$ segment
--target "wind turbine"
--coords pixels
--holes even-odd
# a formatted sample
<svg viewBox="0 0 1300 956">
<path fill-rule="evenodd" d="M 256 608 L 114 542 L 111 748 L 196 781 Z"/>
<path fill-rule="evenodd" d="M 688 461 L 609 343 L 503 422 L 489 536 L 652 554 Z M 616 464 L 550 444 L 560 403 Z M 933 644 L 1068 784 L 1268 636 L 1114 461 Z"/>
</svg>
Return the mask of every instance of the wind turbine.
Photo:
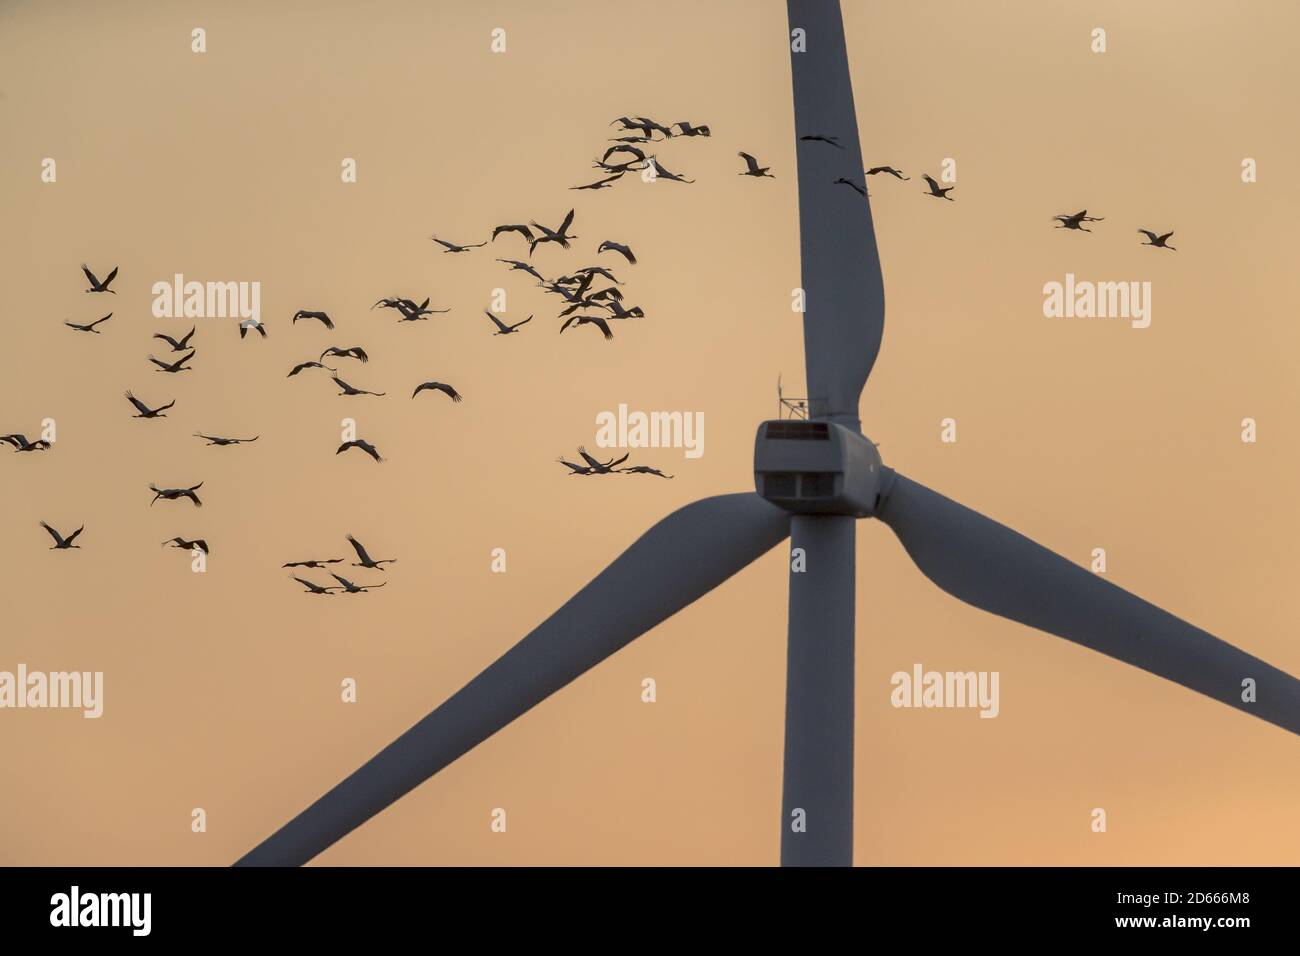
<svg viewBox="0 0 1300 956">
<path fill-rule="evenodd" d="M 884 314 L 883 286 L 869 202 L 843 203 L 834 179 L 862 167 L 839 0 L 787 0 L 790 29 L 803 29 L 807 52 L 791 52 L 796 130 L 835 134 L 844 151 L 800 148 L 797 158 L 809 419 L 761 422 L 754 451 L 757 493 L 721 495 L 690 504 L 657 523 L 560 609 L 449 699 L 244 857 L 236 865 L 298 865 L 306 862 L 577 677 L 717 586 L 788 537 L 806 554 L 806 570 L 790 574 L 788 652 L 781 851 L 782 865 L 849 865 L 852 861 L 854 669 L 855 521 L 873 516 L 891 527 L 918 568 L 943 590 L 978 608 L 1071 640 L 1300 734 L 1300 680 L 1142 600 L 1013 531 L 887 468 L 860 429 L 858 399 L 880 348 Z M 1243 700 L 1243 680 L 1255 681 L 1254 699 Z"/>
</svg>

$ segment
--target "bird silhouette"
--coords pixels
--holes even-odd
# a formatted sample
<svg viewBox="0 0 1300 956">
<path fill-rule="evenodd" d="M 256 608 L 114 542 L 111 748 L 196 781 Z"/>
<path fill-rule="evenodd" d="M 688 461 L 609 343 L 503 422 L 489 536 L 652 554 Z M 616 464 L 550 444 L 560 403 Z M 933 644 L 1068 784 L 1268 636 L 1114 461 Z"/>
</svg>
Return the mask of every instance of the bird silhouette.
<svg viewBox="0 0 1300 956">
<path fill-rule="evenodd" d="M 260 436 L 255 436 L 249 439 L 216 437 L 195 432 L 195 437 L 199 437 L 207 441 L 210 446 L 227 446 L 257 441 Z"/>
<path fill-rule="evenodd" d="M 747 170 L 739 174 L 754 177 L 763 177 L 774 178 L 769 171 L 770 167 L 761 167 L 755 157 L 745 152 L 741 151 L 737 155 L 746 161 Z"/>
<path fill-rule="evenodd" d="M 911 177 L 905 176 L 898 170 L 890 166 L 877 166 L 866 170 L 866 175 L 873 176 L 882 173 L 886 173 L 895 177 L 903 181 L 908 181 Z"/>
<path fill-rule="evenodd" d="M 320 321 L 326 329 L 332 330 L 336 327 L 328 314 L 322 311 L 309 311 L 300 309 L 293 315 L 291 324 L 295 324 L 300 319 L 314 319 Z"/>
<path fill-rule="evenodd" d="M 1161 248 L 1165 248 L 1176 252 L 1176 248 L 1168 245 L 1167 241 L 1174 233 L 1171 231 L 1162 235 L 1157 235 L 1152 231 L 1144 229 L 1139 229 L 1138 232 L 1146 236 L 1148 241 L 1140 244 Z"/>
<path fill-rule="evenodd" d="M 160 546 L 163 547 L 170 545 L 180 550 L 192 551 L 196 548 L 206 554 L 210 553 L 207 542 L 203 539 L 188 540 L 178 536 L 162 542 Z"/>
<path fill-rule="evenodd" d="M 262 338 L 267 338 L 267 333 L 263 323 L 251 319 L 247 319 L 240 322 L 239 329 L 239 334 L 241 339 L 245 338 L 250 328 L 259 333 Z"/>
<path fill-rule="evenodd" d="M 1052 218 L 1060 224 L 1055 228 L 1064 228 L 1073 230 L 1091 232 L 1092 230 L 1087 229 L 1082 226 L 1082 222 L 1089 222 L 1104 221 L 1104 217 L 1099 218 L 1087 216 L 1087 210 L 1082 210 L 1072 215 L 1057 215 Z"/>
<path fill-rule="evenodd" d="M 529 322 L 534 316 L 530 314 L 528 318 L 512 325 L 506 325 L 491 312 L 484 309 L 484 313 L 497 327 L 499 331 L 492 333 L 495 335 L 505 335 L 515 333 L 519 327 Z"/>
<path fill-rule="evenodd" d="M 362 347 L 353 347 L 345 349 L 334 347 L 330 347 L 320 354 L 321 360 L 328 355 L 343 358 L 354 358 L 363 363 L 369 362 L 369 357 Z"/>
<path fill-rule="evenodd" d="M 468 252 L 471 249 L 480 247 L 486 245 L 486 241 L 479 243 L 462 245 L 440 239 L 436 235 L 430 237 L 432 240 L 445 247 L 444 254 Z"/>
<path fill-rule="evenodd" d="M 560 457 L 555 460 L 560 463 L 566 466 L 570 471 L 570 476 L 577 475 L 589 475 L 593 473 L 591 468 L 587 466 L 575 464 Z"/>
<path fill-rule="evenodd" d="M 84 525 L 80 527 L 65 539 L 59 532 L 42 520 L 39 525 L 46 530 L 55 542 L 51 550 L 59 550 L 80 549 L 80 546 L 73 543 L 77 537 L 81 534 L 84 529 Z"/>
<path fill-rule="evenodd" d="M 560 334 L 572 325 L 592 325 L 600 330 L 606 340 L 612 340 L 613 334 L 604 317 L 594 316 L 572 315 L 561 325 Z"/>
<path fill-rule="evenodd" d="M 673 173 L 667 169 L 654 157 L 650 157 L 650 161 L 656 173 L 656 179 L 664 179 L 669 181 L 687 183 L 694 183 L 694 179 L 688 179 L 681 175 Z"/>
<path fill-rule="evenodd" d="M 623 172 L 620 172 L 595 182 L 577 187 L 570 187 L 571 190 L 596 190 L 606 188 L 612 188 L 610 184 L 622 178 Z"/>
<path fill-rule="evenodd" d="M 868 193 L 864 186 L 862 186 L 845 177 L 840 177 L 835 180 L 835 184 L 843 184 L 848 186 L 865 198 L 868 198 Z"/>
<path fill-rule="evenodd" d="M 342 585 L 342 590 L 349 594 L 363 593 L 371 589 L 379 588 L 385 586 L 387 582 L 377 585 L 357 585 L 345 578 L 331 572 L 330 575 Z"/>
<path fill-rule="evenodd" d="M 0 443 L 12 444 L 16 452 L 28 452 L 48 450 L 52 443 L 43 439 L 39 439 L 33 442 L 28 440 L 25 435 L 17 433 L 6 435 L 0 435 Z"/>
<path fill-rule="evenodd" d="M 195 507 L 201 507 L 202 503 L 195 492 L 203 486 L 203 481 L 194 486 L 186 488 L 174 488 L 160 489 L 151 483 L 148 488 L 156 494 L 151 501 L 151 507 L 158 499 L 171 500 L 177 500 L 181 498 L 189 498 Z"/>
<path fill-rule="evenodd" d="M 559 243 L 563 249 L 568 249 L 570 240 L 578 238 L 577 236 L 568 234 L 568 230 L 571 226 L 574 218 L 575 210 L 571 208 L 558 229 L 554 230 L 542 225 L 535 220 L 531 220 L 531 225 L 540 231 L 541 235 L 534 238 L 530 243 L 530 257 L 538 245 L 549 242 Z"/>
<path fill-rule="evenodd" d="M 435 381 L 428 381 L 417 386 L 412 394 L 413 399 L 422 391 L 427 390 L 437 390 L 442 392 L 448 396 L 454 403 L 459 403 L 463 400 L 461 394 L 457 392 L 455 388 L 448 384 Z"/>
<path fill-rule="evenodd" d="M 592 474 L 610 474 L 614 473 L 614 468 L 627 460 L 630 454 L 626 453 L 620 458 L 612 459 L 608 462 L 602 463 L 589 454 L 584 447 L 579 446 L 578 450 L 580 455 L 590 468 Z"/>
<path fill-rule="evenodd" d="M 691 137 L 697 136 L 710 137 L 711 133 L 710 127 L 706 125 L 694 126 L 688 122 L 683 121 L 674 124 L 678 129 L 677 135 Z"/>
<path fill-rule="evenodd" d="M 325 365 L 318 361 L 307 361 L 298 364 L 293 367 L 286 377 L 291 377 L 295 376 L 307 368 L 319 368 L 324 369 L 333 373 L 338 370 Z"/>
<path fill-rule="evenodd" d="M 164 413 L 166 409 L 173 407 L 176 403 L 174 400 L 167 404 L 154 409 L 151 409 L 135 397 L 132 392 L 126 391 L 125 396 L 137 410 L 138 414 L 131 416 L 135 418 L 154 418 L 167 417 Z"/>
<path fill-rule="evenodd" d="M 371 558 L 364 547 L 351 533 L 345 537 L 357 554 L 359 561 L 351 566 L 371 569 L 384 570 L 381 565 L 389 563 L 396 563 L 396 559 L 385 559 L 375 560 Z"/>
<path fill-rule="evenodd" d="M 666 474 L 660 470 L 649 466 L 639 465 L 618 469 L 617 472 L 625 474 L 649 474 L 664 478 L 670 479 L 674 477 Z"/>
<path fill-rule="evenodd" d="M 515 232 L 521 235 L 525 240 L 531 244 L 534 237 L 532 232 L 527 225 L 519 224 L 506 224 L 496 226 L 493 230 L 490 241 L 494 242 L 497 237 L 503 233 L 510 232 Z"/>
<path fill-rule="evenodd" d="M 382 463 L 384 460 L 376 448 L 370 443 L 364 440 L 359 439 L 345 442 L 336 450 L 336 455 L 352 448 L 358 448 L 370 456 L 378 463 Z"/>
<path fill-rule="evenodd" d="M 950 201 L 955 201 L 947 194 L 955 188 L 955 186 L 941 187 L 932 177 L 927 174 L 922 175 L 927 184 L 929 189 L 928 195 L 943 199 Z"/>
<path fill-rule="evenodd" d="M 820 142 L 825 143 L 843 151 L 844 147 L 838 142 L 838 138 L 834 136 L 818 134 L 809 134 L 798 137 L 801 142 Z"/>
<path fill-rule="evenodd" d="M 178 340 L 164 333 L 155 333 L 152 337 L 166 341 L 171 347 L 171 351 L 176 352 L 182 352 L 189 349 L 188 343 L 195 333 L 197 328 L 194 327 L 182 338 Z"/>
<path fill-rule="evenodd" d="M 623 285 L 609 270 L 599 266 L 587 266 L 570 275 L 560 277 L 554 280 L 554 284 L 558 286 L 575 285 L 581 284 L 589 276 L 599 275 L 618 285 Z M 590 280 L 586 283 L 590 285 Z"/>
<path fill-rule="evenodd" d="M 65 325 L 77 331 L 98 334 L 103 334 L 95 327 L 107 321 L 112 317 L 113 313 L 110 313 L 99 319 L 91 323 L 83 325 L 67 321 L 64 322 Z"/>
<path fill-rule="evenodd" d="M 332 379 L 337 386 L 341 389 L 340 396 L 346 396 L 369 395 L 379 397 L 386 395 L 386 393 L 377 393 L 362 389 L 357 388 L 342 380 L 337 374 L 333 374 Z"/>
<path fill-rule="evenodd" d="M 637 260 L 632 250 L 626 245 L 617 242 L 606 240 L 601 243 L 597 250 L 597 254 L 607 251 L 614 251 L 624 256 L 627 260 L 629 264 L 636 264 Z"/>
<path fill-rule="evenodd" d="M 507 264 L 511 267 L 511 271 L 524 271 L 530 274 L 536 278 L 541 282 L 545 282 L 544 276 L 528 263 L 506 259 L 497 259 L 496 261 Z"/>
<path fill-rule="evenodd" d="M 333 586 L 325 587 L 317 585 L 312 582 L 295 575 L 290 575 L 291 578 L 301 584 L 307 589 L 306 593 L 318 595 L 327 595 L 341 589 Z"/>
<path fill-rule="evenodd" d="M 91 271 L 87 265 L 83 264 L 81 267 L 92 288 L 83 290 L 88 293 L 108 292 L 112 294 L 116 294 L 116 292 L 108 287 L 118 274 L 118 268 L 115 266 L 102 282 Z"/>
<path fill-rule="evenodd" d="M 316 569 L 322 568 L 326 565 L 341 562 L 345 559 L 319 559 L 306 561 L 290 562 L 282 565 L 282 568 L 291 568 L 304 567 Z"/>
<path fill-rule="evenodd" d="M 160 371 L 170 373 L 177 373 L 192 370 L 184 364 L 193 358 L 197 351 L 192 349 L 189 353 L 181 357 L 174 362 L 170 363 L 161 360 L 150 354 L 148 357 L 149 361 L 156 365 Z"/>
</svg>

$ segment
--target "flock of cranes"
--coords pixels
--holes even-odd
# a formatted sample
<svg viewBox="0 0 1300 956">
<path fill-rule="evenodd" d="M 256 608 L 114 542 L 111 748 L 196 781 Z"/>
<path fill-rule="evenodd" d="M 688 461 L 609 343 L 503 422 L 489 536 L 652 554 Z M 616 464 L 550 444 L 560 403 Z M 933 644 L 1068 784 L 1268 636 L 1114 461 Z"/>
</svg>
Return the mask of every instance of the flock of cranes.
<svg viewBox="0 0 1300 956">
<path fill-rule="evenodd" d="M 608 341 L 614 339 L 615 322 L 646 317 L 642 307 L 625 303 L 624 283 L 605 265 L 589 265 L 548 280 L 529 260 L 497 258 L 512 271 L 521 271 L 536 279 L 539 288 L 562 299 L 559 332 L 590 327 Z M 644 116 L 622 116 L 611 122 L 621 133 L 592 165 L 607 175 L 595 182 L 570 188 L 593 191 L 610 187 L 630 172 L 652 173 L 654 178 L 688 185 L 695 180 L 665 168 L 655 152 L 644 149 L 676 138 L 711 138 L 711 127 L 685 121 L 663 124 Z M 527 244 L 530 261 L 538 247 L 549 243 L 568 251 L 580 237 L 573 230 L 576 210 L 572 208 L 554 228 L 534 219 L 497 225 L 482 242 L 453 242 L 434 234 L 430 238 L 446 254 L 466 254 L 514 234 Z M 311 368 L 327 372 L 340 397 L 384 397 L 387 393 L 353 385 L 324 360 L 370 362 L 364 346 L 330 346 L 314 359 L 300 361 L 287 372 L 290 379 Z M 169 357 L 146 356 L 158 373 L 177 374 L 193 370 L 195 326 L 179 339 L 161 331 L 151 336 L 169 346 Z M 648 465 L 624 465 L 628 456 L 601 462 L 579 447 L 582 464 L 558 458 L 571 476 L 635 474 L 673 477 Z M 430 296 L 419 302 L 399 295 L 380 298 L 372 307 L 395 311 L 399 323 L 423 321 L 452 311 L 448 308 L 432 309 Z M 912 178 L 890 164 L 865 168 L 861 182 L 846 174 L 834 180 L 866 198 L 865 177 L 886 175 L 903 182 Z M 161 488 L 151 482 L 154 502 L 186 499 L 199 508 L 201 482 L 192 486 Z M 321 586 L 294 576 L 311 594 L 360 593 L 378 585 L 359 585 L 331 573 L 337 585 Z M 51 442 L 13 433 L 0 436 L 0 442 L 21 453 L 49 450 Z M 136 419 L 165 418 L 176 400 L 153 406 L 126 391 Z M 1057 228 L 1091 233 L 1086 224 L 1105 221 L 1084 211 L 1052 217 Z M 631 267 L 639 262 L 629 244 L 605 238 L 596 245 L 596 255 L 614 254 Z M 81 268 L 89 286 L 84 292 L 117 294 L 110 286 L 119 277 L 116 265 L 102 280 L 84 263 Z M 485 308 L 494 336 L 518 335 L 536 315 L 511 323 Z M 442 392 L 454 405 L 463 402 L 463 395 L 450 383 L 432 380 L 415 385 L 411 400 L 428 391 Z M 334 455 L 356 450 L 379 464 L 385 460 L 376 445 L 360 437 L 341 442 Z M 289 323 L 315 322 L 328 331 L 336 331 L 336 322 L 326 310 L 297 309 Z M 752 153 L 738 151 L 746 167 L 738 175 L 751 178 L 777 178 Z M 811 148 L 844 149 L 835 135 L 808 132 L 797 139 Z M 256 442 L 260 436 L 233 438 L 194 432 L 209 447 L 225 447 Z M 115 313 L 111 312 L 89 323 L 63 322 L 75 332 L 99 335 Z M 1168 242 L 1174 233 L 1139 229 L 1146 246 L 1177 251 Z M 954 186 L 944 186 L 925 173 L 926 195 L 951 202 Z M 65 538 L 43 521 L 40 525 L 54 538 L 56 551 L 81 547 L 73 543 L 84 527 Z M 176 548 L 209 552 L 206 540 L 174 537 L 162 543 Z M 238 325 L 241 340 L 252 329 L 265 339 L 268 331 L 259 320 L 245 320 Z M 371 563 L 357 541 L 349 535 L 367 570 L 377 570 L 383 562 Z M 316 567 L 330 562 L 297 562 L 285 567 Z"/>
<path fill-rule="evenodd" d="M 1052 218 L 1058 225 L 1054 228 L 1088 232 L 1094 231 L 1085 227 L 1083 223 L 1104 221 L 1104 217 L 1093 217 L 1088 215 L 1086 209 L 1072 214 L 1061 214 Z M 1175 247 L 1169 246 L 1166 242 L 1174 235 L 1173 231 L 1162 234 L 1158 234 L 1153 231 L 1145 229 L 1137 229 L 1138 233 L 1146 237 L 1147 241 L 1140 244 L 1176 251 Z"/>
</svg>

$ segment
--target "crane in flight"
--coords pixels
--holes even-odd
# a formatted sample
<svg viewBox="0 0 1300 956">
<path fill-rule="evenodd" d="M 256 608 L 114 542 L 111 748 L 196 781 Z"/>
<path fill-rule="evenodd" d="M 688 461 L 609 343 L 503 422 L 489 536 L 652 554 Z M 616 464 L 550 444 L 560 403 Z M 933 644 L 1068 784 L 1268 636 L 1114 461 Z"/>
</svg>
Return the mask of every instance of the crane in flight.
<svg viewBox="0 0 1300 956">
<path fill-rule="evenodd" d="M 74 544 L 75 539 L 80 535 L 84 529 L 84 525 L 79 528 L 66 538 L 44 521 L 40 521 L 40 526 L 46 530 L 55 542 L 50 550 L 59 550 L 80 549 L 79 545 Z"/>
</svg>

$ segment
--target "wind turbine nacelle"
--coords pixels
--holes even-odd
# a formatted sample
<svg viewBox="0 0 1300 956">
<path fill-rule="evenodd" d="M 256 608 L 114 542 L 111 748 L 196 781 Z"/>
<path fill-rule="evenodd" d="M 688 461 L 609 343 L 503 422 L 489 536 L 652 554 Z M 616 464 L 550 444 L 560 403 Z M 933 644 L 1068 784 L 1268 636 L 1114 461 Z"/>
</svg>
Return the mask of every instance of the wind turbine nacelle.
<svg viewBox="0 0 1300 956">
<path fill-rule="evenodd" d="M 819 513 L 866 517 L 874 514 L 879 499 L 884 472 L 882 461 L 874 444 L 858 432 L 829 421 L 771 420 L 760 424 L 756 438 L 754 461 L 756 488 L 760 496 L 786 510 L 795 513 Z"/>
</svg>

